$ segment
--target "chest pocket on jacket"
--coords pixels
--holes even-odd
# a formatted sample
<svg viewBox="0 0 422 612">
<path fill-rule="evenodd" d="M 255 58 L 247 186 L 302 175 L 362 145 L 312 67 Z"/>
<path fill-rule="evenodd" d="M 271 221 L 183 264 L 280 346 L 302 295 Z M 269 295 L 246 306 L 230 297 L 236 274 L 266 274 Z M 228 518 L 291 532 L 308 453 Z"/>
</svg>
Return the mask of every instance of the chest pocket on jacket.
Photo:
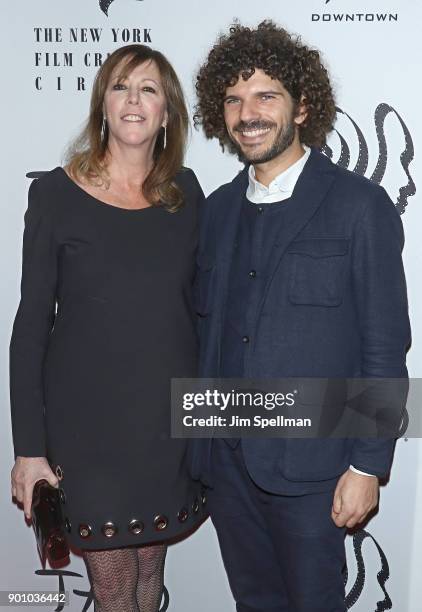
<svg viewBox="0 0 422 612">
<path fill-rule="evenodd" d="M 291 260 L 291 266 L 289 286 L 289 300 L 295 304 L 332 307 L 340 305 L 342 301 L 347 258 L 347 254 L 349 250 L 349 239 L 343 238 L 310 238 L 293 242 L 288 249 L 288 256 Z"/>
<path fill-rule="evenodd" d="M 212 288 L 215 271 L 215 262 L 213 258 L 206 254 L 199 254 L 197 258 L 197 273 L 195 287 L 195 305 L 197 314 L 202 317 L 207 316 L 211 311 L 211 305 L 213 293 Z"/>
</svg>

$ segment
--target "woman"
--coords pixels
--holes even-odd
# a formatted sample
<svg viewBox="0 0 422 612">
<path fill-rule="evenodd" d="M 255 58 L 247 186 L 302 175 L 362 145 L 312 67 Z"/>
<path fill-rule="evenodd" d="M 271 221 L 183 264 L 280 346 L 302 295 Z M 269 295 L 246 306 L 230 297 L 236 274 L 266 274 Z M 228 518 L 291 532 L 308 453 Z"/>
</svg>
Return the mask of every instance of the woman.
<svg viewBox="0 0 422 612">
<path fill-rule="evenodd" d="M 12 419 L 16 462 L 12 472 L 12 493 L 22 504 L 29 518 L 34 482 L 45 477 L 51 485 L 60 487 L 66 528 L 70 542 L 83 550 L 98 610 L 155 612 L 159 608 L 163 586 L 163 569 L 168 540 L 193 530 L 205 516 L 205 497 L 188 475 L 185 463 L 185 440 L 170 439 L 170 378 L 196 376 L 196 336 L 191 292 L 197 236 L 197 209 L 204 196 L 193 172 L 182 167 L 188 120 L 182 90 L 174 70 L 162 54 L 142 45 L 131 45 L 114 51 L 100 69 L 95 80 L 88 124 L 71 153 L 67 167 L 55 169 L 31 184 L 24 236 L 22 294 L 11 341 L 11 381 Z"/>
</svg>

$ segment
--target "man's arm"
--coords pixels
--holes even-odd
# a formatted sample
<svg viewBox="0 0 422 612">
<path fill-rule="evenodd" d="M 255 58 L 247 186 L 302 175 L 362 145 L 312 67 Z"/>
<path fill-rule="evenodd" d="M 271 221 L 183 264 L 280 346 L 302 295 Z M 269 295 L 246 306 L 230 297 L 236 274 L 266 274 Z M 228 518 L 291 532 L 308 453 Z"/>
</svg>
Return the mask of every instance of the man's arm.
<svg viewBox="0 0 422 612">
<path fill-rule="evenodd" d="M 401 256 L 404 243 L 404 233 L 400 217 L 384 189 L 380 188 L 373 201 L 369 202 L 356 230 L 353 243 L 352 262 L 354 293 L 362 342 L 362 378 L 407 378 L 406 352 L 410 342 L 410 332 L 405 275 Z M 378 479 L 369 475 L 384 477 L 389 472 L 394 444 L 394 439 L 359 438 L 355 440 L 350 461 L 354 469 L 350 469 L 340 478 L 334 496 L 332 518 L 337 525 L 351 527 L 364 520 L 367 515 L 378 503 L 379 488 Z"/>
<path fill-rule="evenodd" d="M 369 203 L 356 231 L 353 248 L 353 273 L 354 293 L 362 341 L 362 378 L 407 378 L 406 353 L 411 338 L 408 311 L 406 283 L 402 259 L 402 251 L 404 244 L 404 234 L 401 219 L 394 206 L 384 189 L 380 188 L 374 201 Z M 388 474 L 391 462 L 394 440 L 358 439 L 354 444 L 351 459 L 352 465 L 359 470 L 383 477 Z"/>
</svg>

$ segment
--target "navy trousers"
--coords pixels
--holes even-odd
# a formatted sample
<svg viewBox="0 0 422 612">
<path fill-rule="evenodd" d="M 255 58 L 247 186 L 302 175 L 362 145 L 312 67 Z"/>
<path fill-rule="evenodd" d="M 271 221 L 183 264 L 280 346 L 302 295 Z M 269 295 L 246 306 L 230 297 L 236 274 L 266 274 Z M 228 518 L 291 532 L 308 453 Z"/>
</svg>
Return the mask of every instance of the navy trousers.
<svg viewBox="0 0 422 612">
<path fill-rule="evenodd" d="M 208 490 L 209 509 L 217 534 L 231 590 L 235 600 L 237 612 L 345 612 L 344 570 L 346 561 L 344 543 L 345 529 L 338 528 L 330 518 L 334 491 L 301 496 L 282 496 L 265 492 L 252 481 L 245 467 L 240 442 L 234 449 L 223 440 L 213 439 L 211 459 L 213 487 Z"/>
</svg>

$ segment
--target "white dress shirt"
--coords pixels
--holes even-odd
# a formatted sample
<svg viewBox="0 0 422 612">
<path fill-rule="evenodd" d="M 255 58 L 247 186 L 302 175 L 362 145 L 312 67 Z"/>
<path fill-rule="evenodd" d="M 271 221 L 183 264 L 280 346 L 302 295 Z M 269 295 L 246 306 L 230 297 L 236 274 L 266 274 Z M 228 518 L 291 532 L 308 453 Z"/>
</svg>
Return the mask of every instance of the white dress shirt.
<svg viewBox="0 0 422 612">
<path fill-rule="evenodd" d="M 258 205 L 277 202 L 281 202 L 291 197 L 298 179 L 310 155 L 311 151 L 309 147 L 302 145 L 305 151 L 301 158 L 273 179 L 268 187 L 257 181 L 254 166 L 251 164 L 248 172 L 249 182 L 246 194 L 247 199 L 251 202 Z M 354 472 L 362 475 L 376 477 L 375 475 L 364 472 L 350 465 L 350 469 Z"/>
<path fill-rule="evenodd" d="M 297 181 L 308 159 L 311 151 L 309 147 L 304 146 L 305 152 L 302 157 L 288 168 L 279 174 L 267 187 L 256 180 L 255 169 L 252 163 L 249 168 L 249 183 L 246 194 L 248 200 L 255 204 L 272 203 L 282 201 L 291 197 Z"/>
</svg>

